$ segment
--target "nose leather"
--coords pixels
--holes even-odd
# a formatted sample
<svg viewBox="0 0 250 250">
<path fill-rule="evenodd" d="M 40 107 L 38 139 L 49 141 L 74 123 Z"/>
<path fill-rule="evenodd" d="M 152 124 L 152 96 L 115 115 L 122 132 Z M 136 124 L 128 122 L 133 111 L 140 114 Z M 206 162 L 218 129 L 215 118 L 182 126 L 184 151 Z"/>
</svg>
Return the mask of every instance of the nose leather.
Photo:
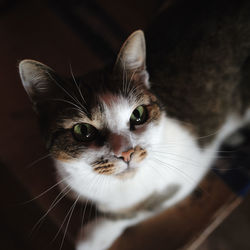
<svg viewBox="0 0 250 250">
<path fill-rule="evenodd" d="M 129 149 L 128 151 L 124 152 L 121 153 L 122 157 L 125 162 L 129 162 L 131 158 L 131 156 L 134 152 L 134 149 Z"/>
</svg>

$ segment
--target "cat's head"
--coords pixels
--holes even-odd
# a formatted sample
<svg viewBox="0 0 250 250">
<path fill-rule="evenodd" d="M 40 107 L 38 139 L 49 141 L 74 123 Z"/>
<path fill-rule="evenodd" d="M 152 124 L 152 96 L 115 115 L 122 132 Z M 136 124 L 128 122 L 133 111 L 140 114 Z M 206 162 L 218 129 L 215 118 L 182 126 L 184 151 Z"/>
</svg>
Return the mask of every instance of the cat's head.
<svg viewBox="0 0 250 250">
<path fill-rule="evenodd" d="M 120 177 L 128 173 L 136 173 L 136 169 L 142 167 L 143 163 L 150 153 L 149 149 L 152 144 L 157 143 L 160 139 L 160 133 L 159 128 L 162 117 L 162 112 L 155 96 L 151 93 L 148 75 L 145 62 L 146 56 L 144 35 L 142 31 L 135 31 L 124 43 L 118 55 L 115 65 L 110 69 L 96 71 L 77 79 L 72 75 L 72 79 L 65 79 L 59 76 L 50 68 L 36 61 L 30 60 L 24 60 L 18 65 L 23 85 L 31 100 L 35 109 L 39 116 L 42 130 L 48 149 L 55 159 L 60 162 L 77 163 L 78 168 L 84 168 L 91 172 L 104 175 L 111 175 L 115 177 Z"/>
</svg>

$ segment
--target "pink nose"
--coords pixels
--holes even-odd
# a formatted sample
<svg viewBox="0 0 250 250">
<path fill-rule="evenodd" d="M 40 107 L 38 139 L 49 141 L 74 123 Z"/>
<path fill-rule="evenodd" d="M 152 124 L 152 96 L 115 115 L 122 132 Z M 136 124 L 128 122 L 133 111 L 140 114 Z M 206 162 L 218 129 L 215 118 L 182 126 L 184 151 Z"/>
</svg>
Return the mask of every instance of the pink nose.
<svg viewBox="0 0 250 250">
<path fill-rule="evenodd" d="M 125 152 L 123 152 L 122 151 L 121 156 L 125 162 L 129 162 L 131 158 L 131 156 L 134 152 L 134 149 L 131 149 Z"/>
</svg>

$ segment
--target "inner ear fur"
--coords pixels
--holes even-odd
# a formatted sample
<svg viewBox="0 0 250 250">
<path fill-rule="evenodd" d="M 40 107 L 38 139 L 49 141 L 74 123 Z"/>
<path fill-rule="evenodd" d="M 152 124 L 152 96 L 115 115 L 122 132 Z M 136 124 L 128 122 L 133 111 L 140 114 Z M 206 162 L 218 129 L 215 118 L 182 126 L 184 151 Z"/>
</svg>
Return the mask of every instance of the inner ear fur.
<svg viewBox="0 0 250 250">
<path fill-rule="evenodd" d="M 137 30 L 131 34 L 123 44 L 118 54 L 117 59 L 115 65 L 115 70 L 116 72 L 120 72 L 120 74 L 124 74 L 124 71 L 128 76 L 130 78 L 134 78 L 135 81 L 139 81 L 144 83 L 148 89 L 149 87 L 148 74 L 146 70 L 146 46 L 144 34 L 142 30 Z"/>
</svg>

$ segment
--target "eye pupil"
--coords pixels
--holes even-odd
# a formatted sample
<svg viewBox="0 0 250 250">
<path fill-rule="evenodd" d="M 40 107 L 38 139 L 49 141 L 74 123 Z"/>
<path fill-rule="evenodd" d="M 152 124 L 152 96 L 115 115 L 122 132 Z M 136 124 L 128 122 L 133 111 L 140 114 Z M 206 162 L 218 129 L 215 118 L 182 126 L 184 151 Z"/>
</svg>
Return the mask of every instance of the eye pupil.
<svg viewBox="0 0 250 250">
<path fill-rule="evenodd" d="M 89 134 L 88 133 L 88 129 L 86 125 L 82 125 L 81 128 L 81 134 L 84 135 L 88 136 Z"/>
<path fill-rule="evenodd" d="M 136 118 L 138 119 L 136 120 L 140 119 L 140 112 L 136 109 L 133 113 L 133 114 L 135 117 Z"/>
<path fill-rule="evenodd" d="M 132 113 L 130 119 L 130 124 L 133 125 L 138 125 L 142 124 L 146 121 L 147 117 L 147 111 L 145 106 L 141 105 L 137 107 Z"/>
</svg>

